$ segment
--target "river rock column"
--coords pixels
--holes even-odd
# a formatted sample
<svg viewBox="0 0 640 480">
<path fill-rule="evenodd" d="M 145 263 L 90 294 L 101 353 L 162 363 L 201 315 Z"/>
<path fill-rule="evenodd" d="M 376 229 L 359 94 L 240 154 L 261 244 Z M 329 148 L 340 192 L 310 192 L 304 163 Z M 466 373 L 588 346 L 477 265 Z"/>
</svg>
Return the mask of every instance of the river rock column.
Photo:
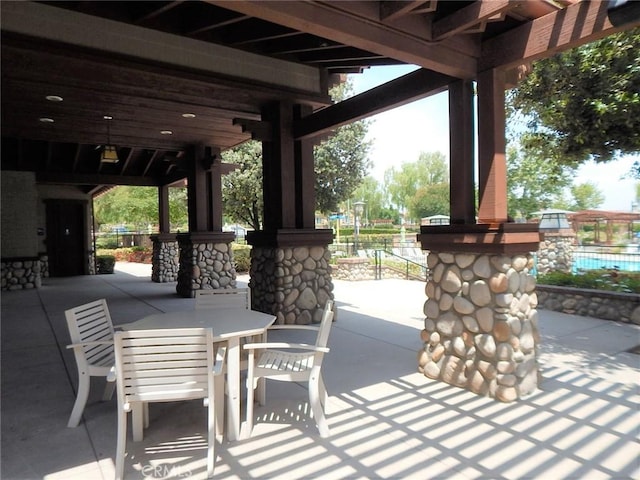
<svg viewBox="0 0 640 480">
<path fill-rule="evenodd" d="M 252 293 L 252 305 L 255 310 L 276 314 L 276 324 L 307 324 L 320 322 L 323 310 L 328 300 L 333 298 L 330 261 L 331 255 L 327 247 L 320 246 L 275 248 L 263 247 L 253 247 L 251 253 L 250 285 Z"/>
<path fill-rule="evenodd" d="M 152 268 L 151 281 L 158 283 L 163 283 L 177 281 L 179 269 L 179 246 L 175 234 L 159 234 L 150 236 L 152 243 Z"/>
<path fill-rule="evenodd" d="M 236 288 L 236 272 L 232 252 L 231 243 L 235 237 L 233 233 L 223 232 L 218 233 L 204 232 L 194 232 L 192 233 L 178 234 L 177 238 L 179 246 L 179 269 L 176 290 L 181 297 L 195 297 L 195 290 L 206 289 Z"/>
<path fill-rule="evenodd" d="M 541 229 L 542 237 L 537 255 L 537 274 L 540 275 L 555 271 L 570 273 L 572 272 L 574 259 L 574 252 L 577 241 L 577 235 L 570 229 Z"/>
<path fill-rule="evenodd" d="M 424 305 L 425 322 L 421 335 L 424 345 L 418 355 L 419 370 L 426 376 L 507 402 L 515 400 L 534 391 L 538 385 L 537 353 L 539 337 L 535 277 L 530 273 L 534 263 L 532 254 L 501 255 L 482 253 L 455 253 L 431 251 L 427 259 L 430 272 L 425 291 L 428 298 Z"/>
</svg>

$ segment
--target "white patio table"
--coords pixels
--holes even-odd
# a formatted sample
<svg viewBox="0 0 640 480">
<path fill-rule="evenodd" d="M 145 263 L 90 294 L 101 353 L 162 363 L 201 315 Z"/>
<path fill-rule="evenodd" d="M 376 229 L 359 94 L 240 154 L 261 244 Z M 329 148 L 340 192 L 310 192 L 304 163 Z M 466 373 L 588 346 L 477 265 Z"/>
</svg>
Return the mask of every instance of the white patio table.
<svg viewBox="0 0 640 480">
<path fill-rule="evenodd" d="M 273 324 L 276 316 L 252 310 L 234 307 L 216 308 L 182 311 L 154 314 L 128 324 L 119 326 L 126 330 L 202 327 L 213 329 L 214 342 L 227 342 L 227 387 L 228 391 L 227 402 L 227 427 L 226 431 L 228 440 L 238 440 L 240 436 L 240 399 L 240 356 L 241 352 L 240 343 L 240 338 L 264 334 L 269 326 Z M 141 439 L 141 431 L 138 436 L 134 430 L 134 440 Z"/>
</svg>

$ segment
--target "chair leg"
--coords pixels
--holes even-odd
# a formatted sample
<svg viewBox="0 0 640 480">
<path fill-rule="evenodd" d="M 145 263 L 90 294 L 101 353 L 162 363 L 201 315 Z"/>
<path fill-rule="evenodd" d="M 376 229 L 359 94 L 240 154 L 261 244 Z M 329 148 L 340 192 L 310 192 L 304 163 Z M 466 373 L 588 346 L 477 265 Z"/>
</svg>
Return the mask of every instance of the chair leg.
<svg viewBox="0 0 640 480">
<path fill-rule="evenodd" d="M 132 402 L 131 408 L 132 414 L 132 433 L 133 441 L 136 442 L 142 441 L 144 437 L 144 433 L 145 411 L 148 407 L 147 402 Z"/>
<path fill-rule="evenodd" d="M 319 387 L 320 401 L 323 408 L 323 411 L 325 411 L 327 400 L 328 402 L 328 395 L 325 384 L 324 383 L 322 375 L 320 375 L 319 378 Z"/>
<path fill-rule="evenodd" d="M 112 397 L 116 386 L 116 382 L 108 381 L 107 380 L 105 387 L 102 399 L 102 401 L 109 401 Z"/>
<path fill-rule="evenodd" d="M 79 372 L 79 381 L 77 395 L 67 426 L 71 428 L 77 427 L 79 423 L 88 398 L 90 386 L 90 376 L 84 372 Z"/>
<path fill-rule="evenodd" d="M 225 407 L 225 375 L 221 374 L 214 378 L 215 388 L 214 399 L 216 419 L 216 435 L 223 435 L 223 430 L 225 410 L 224 405 Z"/>
<path fill-rule="evenodd" d="M 247 404 L 246 409 L 246 423 L 247 433 L 248 437 L 250 437 L 253 429 L 253 421 L 254 399 L 254 395 L 255 381 L 253 377 L 253 373 L 254 367 L 252 358 L 250 358 L 247 371 L 247 377 L 246 381 L 247 391 L 247 396 L 246 400 Z"/>
<path fill-rule="evenodd" d="M 313 415 L 316 421 L 321 438 L 325 438 L 329 436 L 329 430 L 321 403 L 320 398 L 320 382 L 319 375 L 312 374 L 309 380 L 309 400 Z"/>
<path fill-rule="evenodd" d="M 115 480 L 122 480 L 124 477 L 124 461 L 126 444 L 127 424 L 127 414 L 120 404 L 118 408 L 117 444 L 115 472 Z"/>
<path fill-rule="evenodd" d="M 266 378 L 263 377 L 258 379 L 257 384 L 257 393 L 258 403 L 263 407 L 266 403 Z"/>
<path fill-rule="evenodd" d="M 214 473 L 215 459 L 216 424 L 216 401 L 217 392 L 214 392 L 214 399 L 208 402 L 208 437 L 207 460 L 207 478 L 212 478 Z"/>
</svg>

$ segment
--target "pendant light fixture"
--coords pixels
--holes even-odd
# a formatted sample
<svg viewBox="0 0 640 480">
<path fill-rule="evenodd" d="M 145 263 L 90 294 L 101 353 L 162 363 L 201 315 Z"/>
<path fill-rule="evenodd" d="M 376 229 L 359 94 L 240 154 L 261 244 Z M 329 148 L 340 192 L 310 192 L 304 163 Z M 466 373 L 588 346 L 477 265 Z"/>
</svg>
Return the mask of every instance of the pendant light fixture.
<svg viewBox="0 0 640 480">
<path fill-rule="evenodd" d="M 106 115 L 105 114 L 104 118 L 107 122 L 107 144 L 103 148 L 101 153 L 100 160 L 103 163 L 110 163 L 114 164 L 119 162 L 116 146 L 111 144 L 110 135 L 110 123 L 113 117 Z"/>
</svg>

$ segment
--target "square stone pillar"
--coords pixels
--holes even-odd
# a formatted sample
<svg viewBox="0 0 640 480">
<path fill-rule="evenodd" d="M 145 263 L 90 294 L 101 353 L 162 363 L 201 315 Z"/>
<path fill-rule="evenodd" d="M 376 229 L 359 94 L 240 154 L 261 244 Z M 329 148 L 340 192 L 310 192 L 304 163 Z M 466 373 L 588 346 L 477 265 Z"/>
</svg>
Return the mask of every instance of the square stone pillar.
<svg viewBox="0 0 640 480">
<path fill-rule="evenodd" d="M 194 298 L 195 290 L 206 289 L 236 288 L 236 274 L 231 245 L 236 236 L 231 232 L 192 232 L 177 235 L 179 247 L 179 269 L 176 290 L 180 296 Z"/>
<path fill-rule="evenodd" d="M 250 232 L 247 239 L 252 246 L 251 255 L 250 286 L 252 294 L 252 309 L 276 315 L 276 324 L 307 324 L 320 322 L 323 310 L 328 299 L 333 299 L 333 284 L 331 278 L 331 267 L 329 263 L 331 256 L 328 245 L 332 238 L 332 232 L 328 230 L 281 230 L 273 234 L 262 232 Z"/>
<path fill-rule="evenodd" d="M 175 234 L 160 233 L 162 234 L 152 235 L 150 237 L 152 241 L 153 248 L 152 253 L 152 270 L 151 281 L 158 283 L 163 283 L 177 281 L 179 269 L 179 248 L 177 239 Z"/>
<path fill-rule="evenodd" d="M 418 354 L 418 369 L 426 376 L 507 402 L 515 400 L 533 392 L 537 388 L 539 376 L 537 358 L 539 339 L 536 284 L 532 271 L 534 265 L 533 254 L 540 242 L 536 226 L 521 224 L 499 224 L 498 226 L 478 225 L 439 227 L 422 227 L 420 239 L 429 251 L 428 259 L 429 275 L 425 291 L 427 299 L 424 305 L 425 322 L 421 335 L 424 345 Z"/>
</svg>

